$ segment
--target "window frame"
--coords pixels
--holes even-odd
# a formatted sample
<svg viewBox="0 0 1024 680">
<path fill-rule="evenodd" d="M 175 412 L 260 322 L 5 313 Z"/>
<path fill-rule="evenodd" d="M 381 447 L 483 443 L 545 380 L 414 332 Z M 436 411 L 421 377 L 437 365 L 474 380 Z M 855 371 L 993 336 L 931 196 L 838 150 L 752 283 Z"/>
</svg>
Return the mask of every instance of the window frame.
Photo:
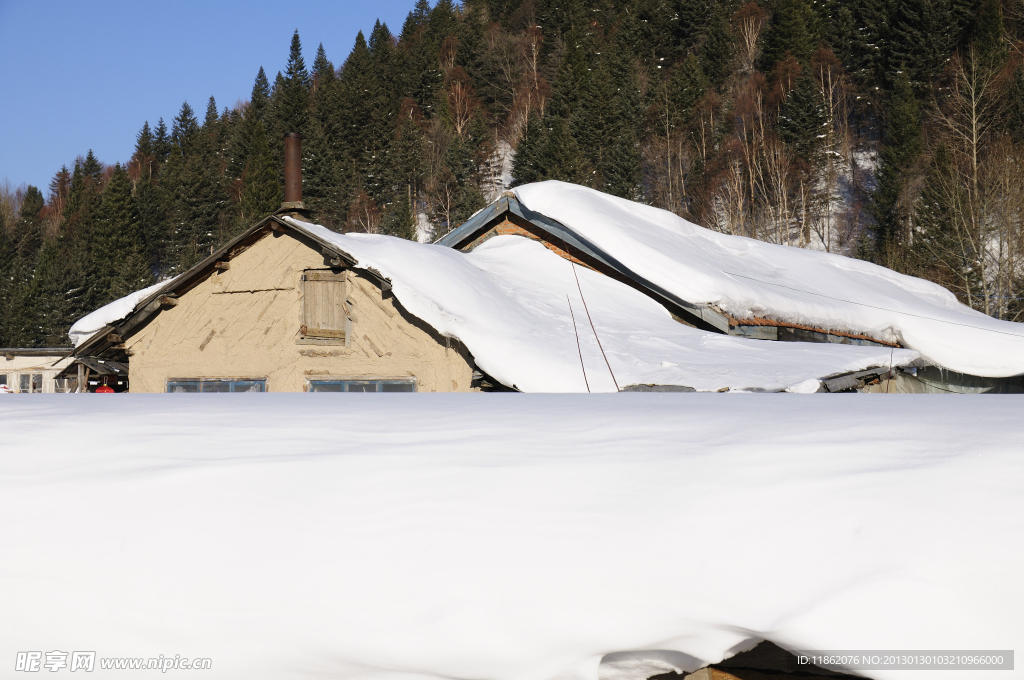
<svg viewBox="0 0 1024 680">
<path fill-rule="evenodd" d="M 363 378 L 341 377 L 306 378 L 306 391 L 312 393 L 417 393 L 418 383 L 416 377 L 390 378 Z M 375 382 L 375 390 L 353 390 L 347 389 L 353 384 L 367 384 Z M 323 390 L 315 389 L 316 386 L 326 386 L 328 385 L 340 385 L 343 389 L 335 390 Z M 382 389 L 386 386 L 410 386 L 411 390 L 388 390 Z"/>
<path fill-rule="evenodd" d="M 172 394 L 178 394 L 182 393 L 191 394 L 232 393 L 268 393 L 268 378 L 172 378 L 165 381 L 165 393 Z M 235 389 L 236 384 L 259 384 L 262 389 L 255 391 L 248 389 Z M 196 391 L 188 391 L 174 392 L 175 387 L 184 387 L 188 385 L 195 385 Z M 227 390 L 213 389 L 204 389 L 204 385 L 217 386 L 227 383 Z"/>
</svg>

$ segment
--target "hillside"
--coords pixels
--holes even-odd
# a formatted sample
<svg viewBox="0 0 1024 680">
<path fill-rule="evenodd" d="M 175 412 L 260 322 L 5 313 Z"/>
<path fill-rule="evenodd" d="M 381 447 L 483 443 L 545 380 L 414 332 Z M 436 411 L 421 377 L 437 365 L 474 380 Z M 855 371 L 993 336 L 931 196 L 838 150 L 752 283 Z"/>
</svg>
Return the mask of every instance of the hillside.
<svg viewBox="0 0 1024 680">
<path fill-rule="evenodd" d="M 417 230 L 437 237 L 463 221 L 508 184 L 558 178 L 670 210 L 705 227 L 775 243 L 853 255 L 941 283 L 972 307 L 998 318 L 1019 320 L 1024 287 L 1020 263 L 1024 220 L 1024 71 L 1020 68 L 1021 7 L 1017 0 L 780 0 L 742 3 L 734 0 L 464 0 L 418 1 L 397 33 L 379 22 L 337 66 L 320 47 L 309 62 L 296 31 L 285 70 L 271 78 L 259 67 L 250 99 L 232 110 L 210 99 L 202 116 L 186 102 L 173 120 L 143 123 L 132 159 L 109 167 L 90 154 L 58 170 L 48 188 L 0 189 L 0 346 L 63 345 L 72 320 L 107 302 L 182 270 L 281 203 L 282 134 L 296 130 L 304 135 L 304 195 L 317 221 L 331 228 L 416 237 Z"/>
</svg>

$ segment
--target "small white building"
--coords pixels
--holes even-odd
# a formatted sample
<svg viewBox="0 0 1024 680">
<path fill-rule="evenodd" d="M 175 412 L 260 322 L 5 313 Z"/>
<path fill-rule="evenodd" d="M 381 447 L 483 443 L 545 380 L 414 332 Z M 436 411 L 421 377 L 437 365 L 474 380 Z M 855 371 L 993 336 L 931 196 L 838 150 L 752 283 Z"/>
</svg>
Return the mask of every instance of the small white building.
<svg viewBox="0 0 1024 680">
<path fill-rule="evenodd" d="M 16 393 L 64 393 L 74 391 L 77 386 L 74 379 L 59 377 L 60 373 L 72 363 L 73 359 L 69 356 L 72 350 L 68 348 L 5 348 L 0 350 L 3 357 L 0 361 L 0 385 Z M 8 391 L 1 387 L 0 391 Z"/>
</svg>

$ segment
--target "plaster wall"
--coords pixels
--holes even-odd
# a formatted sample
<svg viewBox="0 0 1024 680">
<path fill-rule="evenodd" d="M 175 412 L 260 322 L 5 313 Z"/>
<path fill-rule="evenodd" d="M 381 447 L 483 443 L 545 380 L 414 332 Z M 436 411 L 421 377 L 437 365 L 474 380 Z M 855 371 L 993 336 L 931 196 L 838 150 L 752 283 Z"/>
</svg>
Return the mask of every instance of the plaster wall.
<svg viewBox="0 0 1024 680">
<path fill-rule="evenodd" d="M 303 338 L 300 331 L 302 315 L 302 274 L 307 269 L 325 270 L 323 256 L 296 236 L 267 232 L 259 240 L 230 259 L 230 268 L 214 273 L 178 298 L 178 305 L 164 309 L 125 342 L 129 355 L 130 387 L 132 392 L 165 392 L 167 380 L 205 378 L 267 379 L 267 392 L 305 392 L 310 378 L 371 379 L 416 378 L 418 392 L 470 391 L 473 369 L 470 354 L 454 340 L 450 342 L 408 314 L 367 277 L 354 270 L 347 271 L 346 302 L 348 317 L 345 339 L 321 340 Z"/>
</svg>

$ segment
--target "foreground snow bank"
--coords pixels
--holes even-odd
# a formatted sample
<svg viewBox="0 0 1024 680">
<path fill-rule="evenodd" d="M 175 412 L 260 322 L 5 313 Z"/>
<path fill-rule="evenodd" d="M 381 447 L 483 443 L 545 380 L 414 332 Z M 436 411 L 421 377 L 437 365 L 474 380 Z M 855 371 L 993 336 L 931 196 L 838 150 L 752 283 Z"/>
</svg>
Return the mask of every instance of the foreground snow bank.
<svg viewBox="0 0 1024 680">
<path fill-rule="evenodd" d="M 921 351 L 926 358 L 946 368 L 980 376 L 1005 377 L 1024 373 L 1024 325 L 994 319 L 960 304 L 948 290 L 930 282 L 858 260 L 810 250 L 770 244 L 746 238 L 721 234 L 696 226 L 671 213 L 572 184 L 550 181 L 515 188 L 518 199 L 528 208 L 555 219 L 648 280 L 692 303 L 711 303 L 737 318 L 763 317 L 826 329 L 863 333 Z"/>
<path fill-rule="evenodd" d="M 333 243 L 357 260 L 360 267 L 375 269 L 391 280 L 396 298 L 413 314 L 441 333 L 459 339 L 468 347 L 479 367 L 503 383 L 529 392 L 615 391 L 615 385 L 654 384 L 687 386 L 704 392 L 725 389 L 816 391 L 821 378 L 878 367 L 903 366 L 919 357 L 918 352 L 875 347 L 805 343 L 776 343 L 731 337 L 697 330 L 674 321 L 664 307 L 631 287 L 584 267 L 575 267 L 536 242 L 516 236 L 497 236 L 468 254 L 440 246 L 421 244 L 385 236 L 332 233 L 325 228 L 292 221 L 294 225 Z"/>
<path fill-rule="evenodd" d="M 0 532 L 0 661 L 12 665 L 17 651 L 92 650 L 100 657 L 210 657 L 209 678 L 474 678 L 504 680 L 597 679 L 603 654 L 647 649 L 694 669 L 764 637 L 792 649 L 1011 649 L 1024 638 L 1024 465 L 1020 398 L 966 399 L 920 396 L 664 395 L 239 395 L 49 395 L 4 401 L 0 472 Z M 935 673 L 879 670 L 871 677 L 915 680 Z M 82 437 L 104 421 L 117 428 L 109 437 Z M 95 671 L 95 679 L 124 677 L 123 671 Z M 974 678 L 976 673 L 946 671 L 942 678 Z"/>
</svg>

